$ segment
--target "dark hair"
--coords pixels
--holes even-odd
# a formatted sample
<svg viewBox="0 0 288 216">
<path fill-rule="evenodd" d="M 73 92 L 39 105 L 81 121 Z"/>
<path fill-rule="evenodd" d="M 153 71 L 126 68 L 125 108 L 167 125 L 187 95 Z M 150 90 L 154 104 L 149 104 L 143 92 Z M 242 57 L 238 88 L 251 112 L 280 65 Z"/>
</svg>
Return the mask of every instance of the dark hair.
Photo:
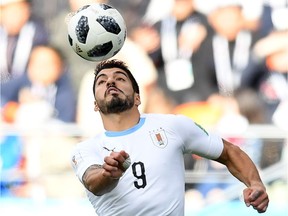
<svg viewBox="0 0 288 216">
<path fill-rule="evenodd" d="M 104 69 L 114 68 L 118 68 L 121 69 L 127 73 L 128 77 L 132 83 L 133 90 L 137 93 L 139 94 L 140 93 L 138 84 L 128 67 L 123 61 L 115 59 L 111 59 L 113 60 L 108 60 L 102 61 L 96 66 L 94 79 L 93 86 L 93 93 L 95 98 L 95 90 L 96 82 L 96 78 L 100 71 L 101 71 Z"/>
</svg>

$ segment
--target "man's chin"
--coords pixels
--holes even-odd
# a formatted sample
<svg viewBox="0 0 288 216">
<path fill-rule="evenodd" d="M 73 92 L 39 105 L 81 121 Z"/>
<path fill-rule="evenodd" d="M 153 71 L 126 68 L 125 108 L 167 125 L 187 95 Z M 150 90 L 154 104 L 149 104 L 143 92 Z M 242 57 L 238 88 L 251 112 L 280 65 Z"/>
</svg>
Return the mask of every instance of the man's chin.
<svg viewBox="0 0 288 216">
<path fill-rule="evenodd" d="M 118 93 L 113 93 L 111 94 L 107 94 L 106 97 L 106 101 L 109 102 L 114 99 L 115 100 L 119 100 L 120 98 Z"/>
</svg>

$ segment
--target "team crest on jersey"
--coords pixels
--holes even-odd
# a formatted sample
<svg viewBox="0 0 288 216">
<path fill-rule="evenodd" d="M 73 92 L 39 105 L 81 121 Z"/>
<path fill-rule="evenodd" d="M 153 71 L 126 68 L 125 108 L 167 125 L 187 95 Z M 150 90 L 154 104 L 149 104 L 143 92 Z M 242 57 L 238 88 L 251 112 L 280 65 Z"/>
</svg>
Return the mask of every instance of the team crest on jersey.
<svg viewBox="0 0 288 216">
<path fill-rule="evenodd" d="M 164 129 L 161 128 L 156 130 L 150 131 L 150 136 L 152 140 L 153 144 L 160 148 L 165 148 L 167 146 L 168 142 L 168 140 Z"/>
</svg>

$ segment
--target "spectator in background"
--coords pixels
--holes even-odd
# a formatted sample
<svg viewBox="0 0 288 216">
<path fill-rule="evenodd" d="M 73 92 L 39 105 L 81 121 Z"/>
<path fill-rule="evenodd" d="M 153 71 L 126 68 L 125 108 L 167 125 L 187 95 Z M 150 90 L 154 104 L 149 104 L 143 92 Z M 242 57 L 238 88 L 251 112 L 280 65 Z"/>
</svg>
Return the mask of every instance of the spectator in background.
<svg viewBox="0 0 288 216">
<path fill-rule="evenodd" d="M 270 124 L 272 122 L 285 129 L 288 129 L 287 109 L 288 105 L 288 56 L 288 42 L 287 38 L 288 32 L 288 27 L 287 23 L 288 15 L 288 7 L 284 5 L 275 7 L 271 7 L 271 17 L 273 22 L 274 28 L 270 33 L 270 34 L 258 41 L 253 48 L 252 53 L 253 57 L 251 59 L 242 79 L 242 85 L 252 88 L 258 92 L 265 103 L 267 116 L 267 120 Z"/>
<path fill-rule="evenodd" d="M 276 28 L 268 35 L 257 42 L 253 49 L 253 56 L 242 80 L 243 84 L 252 88 L 258 91 L 265 103 L 267 110 L 267 120 L 270 124 L 272 122 L 283 128 L 288 128 L 287 120 L 288 94 L 288 39 L 288 25 L 286 28 L 280 29 Z M 277 17 L 281 20 L 287 20 L 288 8 L 286 11 L 286 17 Z"/>
<path fill-rule="evenodd" d="M 43 26 L 42 22 L 38 19 L 32 17 L 31 12 L 31 8 L 30 1 L 26 0 L 1 0 L 0 3 L 1 18 L 0 23 L 0 40 L 1 48 L 0 52 L 1 64 L 1 84 L 13 78 L 19 77 L 25 72 L 30 53 L 33 47 L 39 45 L 43 44 L 47 44 L 49 39 L 49 35 L 47 31 Z"/>
<path fill-rule="evenodd" d="M 206 58 L 207 36 L 210 29 L 205 16 L 197 11 L 192 0 L 173 0 L 173 2 L 170 13 L 153 26 L 157 31 L 152 31 L 151 27 L 147 32 L 149 37 L 153 36 L 154 40 L 152 44 L 157 40 L 156 33 L 158 33 L 158 39 L 159 43 L 153 47 L 153 49 L 148 50 L 150 56 L 153 60 L 158 70 L 159 74 L 158 84 L 165 92 L 167 96 L 171 97 L 175 104 L 176 105 L 191 101 L 201 101 L 206 99 L 209 95 L 217 90 L 215 75 L 207 73 L 206 64 L 207 59 Z M 138 34 L 138 41 L 145 41 L 146 34 Z"/>
<path fill-rule="evenodd" d="M 285 103 L 288 99 L 288 89 L 287 76 L 288 66 L 287 62 L 288 56 L 288 45 L 287 38 L 288 30 L 284 31 L 278 31 L 276 30 L 268 35 L 268 36 L 258 41 L 255 45 L 253 51 L 253 57 L 250 62 L 249 66 L 246 70 L 242 80 L 243 85 L 252 88 L 259 93 L 262 99 L 265 103 L 267 118 L 267 122 L 271 123 L 274 113 L 281 102 Z"/>
<path fill-rule="evenodd" d="M 207 14 L 208 20 L 214 31 L 211 38 L 212 40 L 211 46 L 207 52 L 207 58 L 209 59 L 210 69 L 216 74 L 219 92 L 221 95 L 231 96 L 235 90 L 241 86 L 241 77 L 243 76 L 243 72 L 247 66 L 250 58 L 250 53 L 254 43 L 259 39 L 259 34 L 256 34 L 257 21 L 261 19 L 261 11 L 259 14 L 253 21 L 248 22 L 246 17 L 244 15 L 244 7 L 241 1 L 226 0 L 228 1 L 206 1 L 206 3 L 210 3 L 210 8 Z"/>
<path fill-rule="evenodd" d="M 16 78 L 7 82 L 2 85 L 1 98 L 1 103 L 5 117 L 5 110 L 9 110 L 9 103 L 17 103 L 17 109 L 15 109 L 15 115 L 14 117 L 17 123 L 23 123 L 23 126 L 27 125 L 27 121 L 31 125 L 34 123 L 44 123 L 50 120 L 59 120 L 63 122 L 75 122 L 76 104 L 76 98 L 70 82 L 68 70 L 67 72 L 62 54 L 56 48 L 47 45 L 45 46 L 41 45 L 33 48 L 29 59 L 27 73 L 22 74 L 19 78 Z"/>
<path fill-rule="evenodd" d="M 3 148 L 3 153 L 0 159 L 5 166 L 3 168 L 8 174 L 1 184 L 7 193 L 15 196 L 39 198 L 45 195 L 44 190 L 48 193 L 48 189 L 44 183 L 51 179 L 51 169 L 56 173 L 67 173 L 64 168 L 67 161 L 64 154 L 54 155 L 55 147 L 60 152 L 64 152 L 70 148 L 71 142 L 67 137 L 59 136 L 64 131 L 58 130 L 56 134 L 49 131 L 50 125 L 60 125 L 75 121 L 76 103 L 76 97 L 69 79 L 69 71 L 67 71 L 63 56 L 56 48 L 49 45 L 40 45 L 33 48 L 29 57 L 27 72 L 23 73 L 20 77 L 12 79 L 1 85 L 1 105 L 2 123 L 12 123 L 21 133 L 16 133 L 12 135 L 4 133 L 0 144 Z M 56 190 L 61 192 L 62 188 L 56 186 L 60 184 L 53 181 L 53 188 L 49 193 Z M 62 182 L 66 174 L 60 177 Z M 17 155 L 13 151 L 18 150 Z M 68 185 L 69 179 L 65 179 Z M 51 154 L 54 157 L 51 161 Z"/>
<path fill-rule="evenodd" d="M 285 131 L 288 131 L 288 21 L 288 8 L 287 1 L 270 0 L 272 1 L 266 1 L 265 9 L 270 13 L 265 13 L 265 21 L 271 21 L 273 28 L 269 30 L 269 34 L 257 41 L 253 47 L 252 52 L 252 58 L 251 58 L 248 66 L 244 72 L 242 79 L 242 86 L 248 87 L 256 91 L 263 103 L 263 108 L 265 111 L 265 123 L 273 124 Z M 285 161 L 285 146 L 287 146 L 287 139 L 265 139 L 261 154 L 260 168 L 264 169 L 281 161 L 281 160 Z"/>
</svg>

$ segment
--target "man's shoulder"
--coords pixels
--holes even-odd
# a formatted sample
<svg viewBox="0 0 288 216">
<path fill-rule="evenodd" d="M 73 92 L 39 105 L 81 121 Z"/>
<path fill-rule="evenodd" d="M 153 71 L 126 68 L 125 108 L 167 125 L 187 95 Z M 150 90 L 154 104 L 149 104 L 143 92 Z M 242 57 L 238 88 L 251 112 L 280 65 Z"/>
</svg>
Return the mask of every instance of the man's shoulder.
<svg viewBox="0 0 288 216">
<path fill-rule="evenodd" d="M 150 121 L 154 121 L 166 123 L 172 122 L 176 123 L 174 122 L 184 121 L 182 120 L 187 119 L 189 118 L 183 115 L 177 114 L 169 114 L 153 113 L 144 113 L 146 114 L 141 114 L 142 119 L 143 118 L 146 118 L 148 122 Z"/>
<path fill-rule="evenodd" d="M 103 135 L 104 134 L 100 133 L 96 135 L 95 136 L 84 139 L 81 141 L 77 143 L 76 143 L 75 147 L 76 149 L 83 148 L 89 148 L 90 146 L 94 146 L 98 144 L 101 139 L 101 138 Z"/>
<path fill-rule="evenodd" d="M 181 114 L 165 113 L 143 113 L 142 112 L 141 117 L 148 118 L 162 118 L 166 119 L 164 118 L 169 119 L 178 118 L 184 116 Z"/>
</svg>

